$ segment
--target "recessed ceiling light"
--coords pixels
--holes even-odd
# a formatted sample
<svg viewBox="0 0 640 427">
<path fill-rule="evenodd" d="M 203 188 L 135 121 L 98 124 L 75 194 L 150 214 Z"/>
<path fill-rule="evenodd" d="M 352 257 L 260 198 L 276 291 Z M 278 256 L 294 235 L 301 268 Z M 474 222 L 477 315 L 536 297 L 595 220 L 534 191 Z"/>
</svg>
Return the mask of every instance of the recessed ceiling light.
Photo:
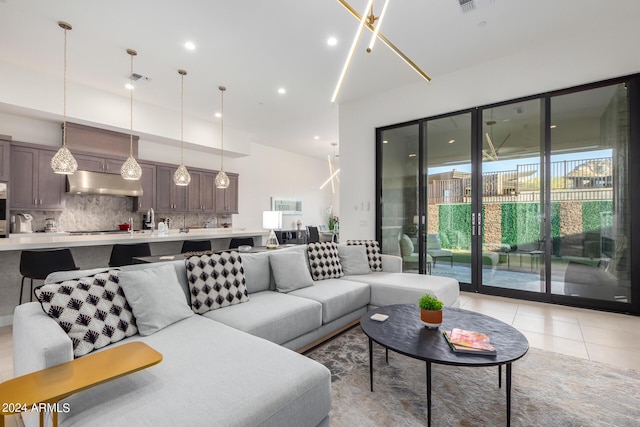
<svg viewBox="0 0 640 427">
<path fill-rule="evenodd" d="M 455 141 L 455 139 L 452 139 L 448 141 L 449 144 L 453 144 Z"/>
<path fill-rule="evenodd" d="M 409 157 L 415 157 L 418 155 L 414 153 L 411 154 L 409 154 Z"/>
<path fill-rule="evenodd" d="M 216 118 L 221 118 L 222 116 L 223 115 L 219 112 L 217 112 L 214 114 Z"/>
<path fill-rule="evenodd" d="M 330 46 L 335 46 L 337 43 L 337 39 L 334 37 L 329 37 L 327 41 L 327 44 Z"/>
<path fill-rule="evenodd" d="M 383 140 L 382 142 L 383 144 L 387 144 L 389 142 L 387 140 Z"/>
<path fill-rule="evenodd" d="M 317 135 L 315 136 L 314 137 L 315 140 L 319 140 L 321 138 Z"/>
<path fill-rule="evenodd" d="M 284 94 L 286 93 L 286 89 L 284 88 L 279 88 L 278 91 L 279 94 Z"/>
<path fill-rule="evenodd" d="M 133 90 L 135 87 L 129 83 L 128 82 L 125 86 L 126 89 L 129 90 Z"/>
<path fill-rule="evenodd" d="M 554 129 L 558 126 L 556 125 L 551 125 L 550 128 L 552 129 Z"/>
<path fill-rule="evenodd" d="M 185 41 L 184 47 L 188 50 L 195 50 L 195 44 L 193 42 L 189 41 L 187 41 L 186 43 Z"/>
</svg>

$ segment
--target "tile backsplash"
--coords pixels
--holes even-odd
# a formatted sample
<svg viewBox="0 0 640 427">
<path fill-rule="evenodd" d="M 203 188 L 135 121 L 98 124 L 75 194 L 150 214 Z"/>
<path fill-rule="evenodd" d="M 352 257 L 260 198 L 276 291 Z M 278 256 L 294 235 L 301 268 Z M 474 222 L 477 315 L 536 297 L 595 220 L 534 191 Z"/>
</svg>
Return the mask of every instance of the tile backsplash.
<svg viewBox="0 0 640 427">
<path fill-rule="evenodd" d="M 12 216 L 18 213 L 30 213 L 33 217 L 33 231 L 42 231 L 45 227 L 46 218 L 54 218 L 58 226 L 58 231 L 89 231 L 118 229 L 119 224 L 128 223 L 130 218 L 133 218 L 134 229 L 142 229 L 143 216 L 147 212 L 132 212 L 134 198 L 99 195 L 86 195 L 66 194 L 66 205 L 63 211 L 34 211 L 21 210 L 17 211 L 11 210 Z M 201 226 L 206 222 L 214 222 L 220 225 L 224 223 L 231 224 L 232 220 L 231 215 L 224 215 L 189 213 L 184 214 L 155 212 L 156 223 L 162 218 L 171 218 L 171 228 L 195 226 Z"/>
</svg>

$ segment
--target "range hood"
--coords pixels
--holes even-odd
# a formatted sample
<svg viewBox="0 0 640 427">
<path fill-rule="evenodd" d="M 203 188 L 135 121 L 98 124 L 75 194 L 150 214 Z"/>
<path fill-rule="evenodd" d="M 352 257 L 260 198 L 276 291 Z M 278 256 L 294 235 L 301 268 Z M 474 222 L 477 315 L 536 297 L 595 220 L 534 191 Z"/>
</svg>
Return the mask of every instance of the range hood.
<svg viewBox="0 0 640 427">
<path fill-rule="evenodd" d="M 77 194 L 96 194 L 120 196 L 142 196 L 143 192 L 141 184 L 139 180 L 125 180 L 118 174 L 112 174 L 79 170 L 71 175 L 67 175 L 67 192 Z"/>
</svg>

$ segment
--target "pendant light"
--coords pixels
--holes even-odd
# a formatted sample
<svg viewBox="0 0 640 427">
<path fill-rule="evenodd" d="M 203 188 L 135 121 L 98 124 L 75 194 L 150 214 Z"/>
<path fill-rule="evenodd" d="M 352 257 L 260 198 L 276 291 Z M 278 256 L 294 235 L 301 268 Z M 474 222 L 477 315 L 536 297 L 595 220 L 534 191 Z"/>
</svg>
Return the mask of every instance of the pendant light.
<svg viewBox="0 0 640 427">
<path fill-rule="evenodd" d="M 220 170 L 217 175 L 215 179 L 215 184 L 216 188 L 223 189 L 228 188 L 230 182 L 228 177 L 224 170 L 223 164 L 224 152 L 224 145 L 223 141 L 224 129 L 224 91 L 226 91 L 226 87 L 222 86 L 218 86 L 221 94 L 221 163 Z"/>
<path fill-rule="evenodd" d="M 62 146 L 52 158 L 50 163 L 54 173 L 70 175 L 76 171 L 78 166 L 76 160 L 66 146 L 66 109 L 67 75 L 67 31 L 72 29 L 72 25 L 59 20 L 58 25 L 64 29 L 64 71 L 63 78 L 64 82 L 63 97 L 63 115 L 62 138 Z"/>
<path fill-rule="evenodd" d="M 181 76 L 181 161 L 180 165 L 174 174 L 173 179 L 175 184 L 179 186 L 185 186 L 189 185 L 191 178 L 189 173 L 187 169 L 184 165 L 183 147 L 184 145 L 183 137 L 184 119 L 184 104 L 183 100 L 184 96 L 184 76 L 188 73 L 184 70 L 181 69 L 177 71 Z"/>
<path fill-rule="evenodd" d="M 133 156 L 133 83 L 133 57 L 137 55 L 136 51 L 132 49 L 127 49 L 127 53 L 130 55 L 131 61 L 129 80 L 130 80 L 130 155 L 121 167 L 120 174 L 126 180 L 138 180 L 141 178 L 142 172 L 141 168 Z"/>
</svg>

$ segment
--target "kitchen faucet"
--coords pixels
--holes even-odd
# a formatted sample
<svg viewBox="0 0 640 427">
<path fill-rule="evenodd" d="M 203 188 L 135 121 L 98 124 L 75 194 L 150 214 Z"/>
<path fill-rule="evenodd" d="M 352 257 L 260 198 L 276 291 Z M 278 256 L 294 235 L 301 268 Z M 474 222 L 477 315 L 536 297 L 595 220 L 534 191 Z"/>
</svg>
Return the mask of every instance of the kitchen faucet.
<svg viewBox="0 0 640 427">
<path fill-rule="evenodd" d="M 155 217 L 153 208 L 150 208 L 147 212 L 147 216 L 149 220 L 150 221 L 145 224 L 151 229 L 151 234 L 153 234 L 155 225 Z"/>
<path fill-rule="evenodd" d="M 131 216 L 129 219 L 129 231 L 131 235 L 132 237 L 134 232 L 133 229 L 133 219 Z"/>
</svg>

